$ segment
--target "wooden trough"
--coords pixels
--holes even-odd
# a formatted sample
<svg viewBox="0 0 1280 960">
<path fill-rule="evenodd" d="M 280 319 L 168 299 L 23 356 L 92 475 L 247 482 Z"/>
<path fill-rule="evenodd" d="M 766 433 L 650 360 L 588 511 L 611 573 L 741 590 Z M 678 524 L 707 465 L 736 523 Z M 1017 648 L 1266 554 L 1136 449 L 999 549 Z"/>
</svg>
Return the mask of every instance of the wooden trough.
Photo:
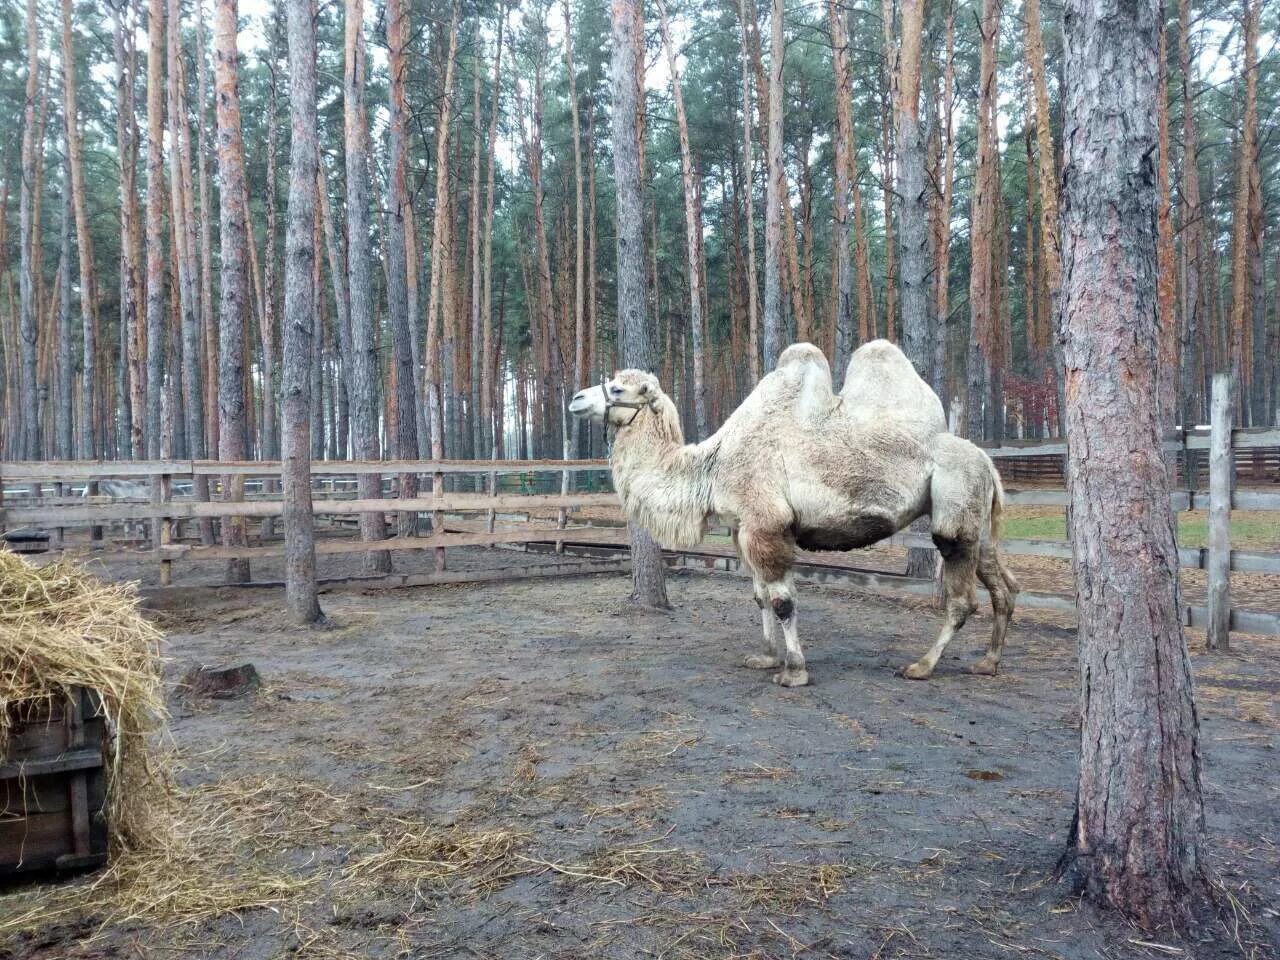
<svg viewBox="0 0 1280 960">
<path fill-rule="evenodd" d="M 100 866 L 107 861 L 109 834 L 106 814 L 104 764 L 105 724 L 95 693 L 77 686 L 69 696 L 27 701 L 8 705 L 12 727 L 0 770 L 0 879 L 33 871 L 86 869 Z"/>
</svg>

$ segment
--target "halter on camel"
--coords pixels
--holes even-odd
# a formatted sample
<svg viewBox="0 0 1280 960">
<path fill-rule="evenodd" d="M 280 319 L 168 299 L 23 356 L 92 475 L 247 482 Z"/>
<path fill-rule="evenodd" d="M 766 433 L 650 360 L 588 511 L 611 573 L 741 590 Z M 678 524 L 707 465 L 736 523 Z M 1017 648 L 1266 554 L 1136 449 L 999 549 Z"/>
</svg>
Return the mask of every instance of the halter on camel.
<svg viewBox="0 0 1280 960">
<path fill-rule="evenodd" d="M 608 420 L 608 410 L 615 408 L 621 408 L 630 409 L 634 411 L 630 420 L 623 424 L 618 424 L 619 427 L 632 425 L 641 411 L 646 408 L 656 412 L 657 397 L 655 396 L 646 401 L 632 402 L 610 399 L 607 383 L 607 378 L 602 377 L 601 386 L 605 401 L 606 408 L 605 423 L 607 432 Z"/>
</svg>

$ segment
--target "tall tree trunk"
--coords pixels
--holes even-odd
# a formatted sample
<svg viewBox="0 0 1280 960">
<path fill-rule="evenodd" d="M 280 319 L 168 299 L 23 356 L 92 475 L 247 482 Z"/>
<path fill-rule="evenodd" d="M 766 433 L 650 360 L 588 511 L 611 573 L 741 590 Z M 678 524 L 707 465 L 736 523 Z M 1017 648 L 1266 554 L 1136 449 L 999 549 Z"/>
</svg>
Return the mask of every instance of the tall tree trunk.
<svg viewBox="0 0 1280 960">
<path fill-rule="evenodd" d="M 763 329 L 764 370 L 768 372 L 774 368 L 782 348 L 783 332 L 781 296 L 781 208 L 786 199 L 784 195 L 782 90 L 785 53 L 783 26 L 783 0 L 772 0 L 770 66 L 768 88 L 769 101 L 765 241 L 765 287 Z"/>
<path fill-rule="evenodd" d="M 1250 224 L 1252 204 L 1251 193 L 1259 187 L 1257 156 L 1257 40 L 1260 0 L 1243 0 L 1241 17 L 1244 27 L 1241 42 L 1243 50 L 1242 78 L 1244 86 L 1244 104 L 1236 162 L 1236 191 L 1232 229 L 1232 273 L 1229 354 L 1232 373 L 1243 397 L 1248 397 L 1252 368 L 1252 323 L 1250 270 L 1251 248 Z M 1240 408 L 1244 412 L 1248 405 L 1242 404 Z"/>
<path fill-rule="evenodd" d="M 685 205 L 686 243 L 690 293 L 690 331 L 691 335 L 695 442 L 708 437 L 706 402 L 702 273 L 700 260 L 701 242 L 701 212 L 688 125 L 675 49 L 672 41 L 665 2 L 658 0 L 661 33 L 670 73 L 678 126 Z"/>
<path fill-rule="evenodd" d="M 951 409 L 951 397 L 947 395 L 947 329 L 949 322 L 949 294 L 951 222 L 955 165 L 954 94 L 954 13 L 949 5 L 945 25 L 945 56 L 941 118 L 943 142 L 938 224 L 935 248 L 936 267 L 935 280 L 934 361 L 934 385 L 947 409 Z"/>
<path fill-rule="evenodd" d="M 27 32 L 27 62 L 21 155 L 20 220 L 20 269 L 19 280 L 21 316 L 19 331 L 21 343 L 20 402 L 17 408 L 20 458 L 39 459 L 39 425 L 37 415 L 37 349 L 38 343 L 36 273 L 34 263 L 38 238 L 34 229 L 34 209 L 39 200 L 35 190 L 37 155 L 43 145 L 37 138 L 37 121 L 36 112 L 40 70 L 38 21 L 36 0 L 27 0 L 26 28 Z M 63 60 L 73 66 L 74 60 L 67 55 L 68 46 L 64 36 Z"/>
<path fill-rule="evenodd" d="M 219 444 L 218 413 L 219 384 L 217 363 L 219 335 L 217 315 L 213 308 L 212 279 L 212 209 L 210 196 L 209 151 L 207 144 L 208 71 L 204 37 L 203 0 L 197 0 L 196 33 L 197 40 L 198 106 L 197 113 L 199 184 L 200 291 L 201 313 L 204 330 L 204 374 L 206 422 L 205 435 L 206 450 L 216 450 Z"/>
<path fill-rule="evenodd" d="M 1183 143 L 1180 223 L 1181 251 L 1181 366 L 1182 422 L 1185 428 L 1199 421 L 1203 411 L 1197 400 L 1202 378 L 1197 376 L 1196 356 L 1207 362 L 1206 354 L 1198 348 L 1207 326 L 1207 284 L 1203 283 L 1204 237 L 1200 196 L 1200 180 L 1194 85 L 1194 63 L 1191 47 L 1190 0 L 1179 0 L 1179 53 L 1183 111 Z"/>
<path fill-rule="evenodd" d="M 500 91 L 503 36 L 506 18 L 506 8 L 504 4 L 499 6 L 499 12 L 487 142 L 489 146 L 487 163 L 485 208 L 482 249 L 483 274 L 482 307 L 482 350 L 481 417 L 485 430 L 483 451 L 496 458 L 500 429 L 494 421 L 501 419 L 501 408 L 494 403 L 495 370 L 500 370 L 494 345 L 492 301 L 493 273 L 492 242 L 496 190 L 495 181 L 496 148 L 500 110 Z"/>
<path fill-rule="evenodd" d="M 118 160 L 120 165 L 120 336 L 129 389 L 129 414 L 124 425 L 128 430 L 130 455 L 136 459 L 146 456 L 144 427 L 145 405 L 144 329 L 139 316 L 140 282 L 138 207 L 136 168 L 138 148 L 134 100 L 136 60 L 134 53 L 136 26 L 126 15 L 133 9 L 132 0 L 118 0 L 113 10 L 116 99 L 116 127 Z"/>
<path fill-rule="evenodd" d="M 471 456 L 478 459 L 485 447 L 484 422 L 480 413 L 482 385 L 482 296 L 483 278 L 481 242 L 482 229 L 481 160 L 482 145 L 481 74 L 479 57 L 477 56 L 473 76 L 472 155 L 471 159 L 472 173 L 468 220 L 468 265 L 470 284 L 469 310 L 471 326 L 469 340 L 468 413 Z M 482 478 L 477 475 L 474 479 L 477 491 L 481 489 Z"/>
<path fill-rule="evenodd" d="M 217 130 L 217 153 L 220 194 L 221 277 L 220 292 L 219 391 L 220 421 L 218 457 L 227 463 L 246 459 L 246 403 L 242 386 L 245 376 L 244 327 L 249 308 L 248 245 L 244 155 L 238 85 L 237 38 L 237 0 L 216 0 L 214 19 L 215 93 Z M 244 517 L 224 518 L 222 530 L 223 543 L 227 548 L 246 545 L 246 521 Z M 229 559 L 226 576 L 229 582 L 248 582 L 250 573 L 248 558 Z M 242 476 L 223 476 L 223 500 L 242 501 L 245 483 Z"/>
<path fill-rule="evenodd" d="M 1061 352 L 1058 333 L 1059 303 L 1061 283 L 1061 255 L 1060 251 L 1058 185 L 1049 103 L 1045 74 L 1045 62 L 1039 0 L 1025 0 L 1024 15 L 1026 22 L 1025 48 L 1027 62 L 1031 76 L 1035 109 L 1035 124 L 1037 151 L 1038 191 L 1040 202 L 1040 252 L 1049 301 L 1047 317 L 1051 355 L 1057 388 L 1059 430 L 1065 422 L 1064 385 Z"/>
<path fill-rule="evenodd" d="M 576 71 L 573 55 L 570 3 L 565 0 L 564 7 L 565 29 L 565 49 L 569 86 L 571 123 L 574 159 L 575 198 L 574 331 L 575 344 L 572 389 L 576 390 L 584 386 L 588 343 L 586 307 L 586 251 L 583 165 Z M 566 429 L 572 432 L 572 443 L 566 443 L 566 451 L 576 458 L 580 454 L 578 440 L 580 431 L 576 422 L 565 420 Z M 565 473 L 563 484 L 567 493 L 569 475 Z"/>
<path fill-rule="evenodd" d="M 98 387 L 98 326 L 93 244 L 90 229 L 78 117 L 77 94 L 74 47 L 71 25 L 72 0 L 62 0 L 62 39 L 64 55 L 64 110 L 66 125 L 66 141 L 71 172 L 72 197 L 79 254 L 83 354 L 82 358 L 81 435 L 80 457 L 95 460 L 100 454 L 97 393 Z"/>
<path fill-rule="evenodd" d="M 885 234 L 885 337 L 896 342 L 897 297 L 897 246 L 895 232 L 892 178 L 890 172 L 894 166 L 893 122 L 892 117 L 896 96 L 897 72 L 895 62 L 894 21 L 894 0 L 881 0 L 883 43 L 882 98 L 881 121 L 881 168 L 885 173 L 882 179 L 883 211 Z"/>
<path fill-rule="evenodd" d="M 201 380 L 201 350 L 197 278 L 194 274 L 195 262 L 191 255 L 189 229 L 186 218 L 190 199 L 185 195 L 184 159 L 180 144 L 187 138 L 187 123 L 180 96 L 181 58 L 181 6 L 179 0 L 168 0 L 167 51 L 168 76 L 167 91 L 167 108 L 170 139 L 170 206 L 176 243 L 172 259 L 176 273 L 181 316 L 183 410 L 188 456 L 197 459 L 205 458 L 204 432 L 205 426 Z"/>
<path fill-rule="evenodd" d="M 1164 10 L 1162 5 L 1159 28 L 1157 103 L 1158 152 L 1157 163 L 1157 262 L 1158 266 L 1157 303 L 1159 338 L 1159 363 L 1157 369 L 1157 422 L 1162 433 L 1173 426 L 1177 418 L 1178 359 L 1178 322 L 1176 310 L 1176 266 L 1170 190 L 1170 170 L 1171 162 L 1169 132 L 1166 36 Z M 1171 457 L 1169 462 L 1171 471 L 1173 466 Z"/>
<path fill-rule="evenodd" d="M 624 366 L 654 369 L 653 339 L 645 315 L 643 212 L 638 115 L 642 79 L 636 65 L 644 44 L 643 8 L 639 0 L 615 0 L 611 5 L 612 35 L 611 87 L 613 99 L 612 129 L 615 166 L 619 360 Z M 658 544 L 639 527 L 631 525 L 631 551 L 633 574 L 631 601 L 652 607 L 668 608 L 664 563 Z"/>
<path fill-rule="evenodd" d="M 312 0 L 287 0 L 288 52 L 290 87 L 291 138 L 285 264 L 282 400 L 282 465 L 286 584 L 286 606 L 294 622 L 307 625 L 322 620 L 316 588 L 316 568 L 310 478 L 311 367 L 316 346 L 313 335 L 316 310 L 314 271 L 316 257 L 313 239 L 317 180 L 316 45 Z"/>
<path fill-rule="evenodd" d="M 410 36 L 408 10 L 403 0 L 387 0 L 386 9 L 390 88 L 389 177 L 390 189 L 388 254 L 388 310 L 393 340 L 396 402 L 395 449 L 397 458 L 409 460 L 417 458 L 419 451 L 416 376 L 409 310 L 407 216 L 410 204 L 407 181 L 408 126 L 409 112 L 405 89 L 408 70 L 407 48 Z M 406 498 L 418 496 L 417 474 L 405 473 L 398 476 L 399 495 Z M 417 528 L 417 512 L 403 512 L 398 515 L 398 532 L 402 535 L 415 535 Z"/>
<path fill-rule="evenodd" d="M 984 419 L 990 419 L 992 405 L 987 400 L 987 389 L 998 366 L 997 351 L 1001 328 L 993 279 L 995 259 L 993 250 L 998 198 L 998 151 L 995 114 L 997 101 L 996 78 L 997 47 L 1000 15 L 997 0 L 984 0 L 980 24 L 981 40 L 975 181 L 971 205 L 971 261 L 970 284 L 971 344 L 969 355 L 967 414 L 969 438 L 977 440 L 984 436 Z"/>
<path fill-rule="evenodd" d="M 835 332 L 835 349 L 833 359 L 833 374 L 839 384 L 853 349 L 855 340 L 854 315 L 854 267 L 849 235 L 849 204 L 850 182 L 855 160 L 850 155 L 853 139 L 852 91 L 849 61 L 849 40 L 835 0 L 826 0 L 827 14 L 832 43 L 835 91 L 836 129 L 834 148 L 834 183 L 832 244 L 834 251 L 832 258 L 835 292 L 834 318 Z"/>
<path fill-rule="evenodd" d="M 753 115 L 749 74 L 749 37 L 747 0 L 737 0 L 742 30 L 743 149 L 743 174 L 745 213 L 745 230 L 747 237 L 746 275 L 748 322 L 748 371 L 752 387 L 756 384 L 762 375 L 761 362 L 761 344 L 755 235 L 754 194 L 755 169 L 752 146 Z"/>
<path fill-rule="evenodd" d="M 431 456 L 438 460 L 444 457 L 443 408 L 440 379 L 441 365 L 441 324 L 439 316 L 442 298 L 444 294 L 443 273 L 447 268 L 446 241 L 449 181 L 448 176 L 448 142 L 453 103 L 453 80 L 456 55 L 458 8 L 455 2 L 450 32 L 449 48 L 443 85 L 440 113 L 436 133 L 436 168 L 435 215 L 433 223 L 427 320 L 427 340 L 424 385 L 427 397 L 431 435 Z"/>
<path fill-rule="evenodd" d="M 73 426 L 74 372 L 72 353 L 71 303 L 72 299 L 71 258 L 71 227 L 72 221 L 70 176 L 69 163 L 64 161 L 63 190 L 61 200 L 60 249 L 58 273 L 58 305 L 54 455 L 60 459 L 71 459 L 75 457 Z"/>
<path fill-rule="evenodd" d="M 1065 121 L 1062 309 L 1067 387 L 1069 513 L 1079 616 L 1081 684 L 1081 754 L 1076 814 L 1064 860 L 1090 899 L 1124 912 L 1149 930 L 1184 921 L 1205 891 L 1200 760 L 1191 671 L 1179 610 L 1178 561 L 1155 403 L 1158 356 L 1155 161 L 1159 135 L 1150 105 L 1157 96 L 1159 1 L 1104 5 L 1068 0 L 1065 13 Z"/>
<path fill-rule="evenodd" d="M 369 216 L 370 189 L 364 130 L 365 44 L 363 30 L 364 0 L 345 0 L 344 128 L 348 243 L 347 274 L 351 337 L 351 421 L 354 456 L 362 460 L 377 460 L 381 457 L 375 392 L 379 368 L 374 329 L 370 255 Z M 385 539 L 385 521 L 381 512 L 362 513 L 360 524 L 362 541 Z M 367 573 L 387 573 L 392 568 L 389 551 L 372 551 L 364 555 L 364 568 Z M 379 479 L 373 475 L 362 475 L 357 486 L 361 500 L 381 496 Z"/>
<path fill-rule="evenodd" d="M 899 47 L 895 110 L 898 172 L 900 263 L 902 324 L 904 351 L 925 382 L 933 383 L 933 354 L 928 305 L 928 209 L 924 172 L 926 147 L 919 116 L 924 0 L 901 0 L 901 42 Z M 906 574 L 911 577 L 928 578 L 933 576 L 936 564 L 935 550 L 928 548 L 910 548 L 908 552 Z M 912 527 L 919 532 L 928 531 L 927 520 L 921 518 Z"/>
<path fill-rule="evenodd" d="M 148 16 L 147 95 L 148 146 L 147 151 L 146 243 L 146 335 L 147 357 L 145 411 L 145 430 L 148 458 L 159 459 L 161 445 L 161 414 L 165 366 L 166 297 L 164 259 L 164 166 L 163 147 L 164 111 L 164 0 L 149 0 Z"/>
</svg>

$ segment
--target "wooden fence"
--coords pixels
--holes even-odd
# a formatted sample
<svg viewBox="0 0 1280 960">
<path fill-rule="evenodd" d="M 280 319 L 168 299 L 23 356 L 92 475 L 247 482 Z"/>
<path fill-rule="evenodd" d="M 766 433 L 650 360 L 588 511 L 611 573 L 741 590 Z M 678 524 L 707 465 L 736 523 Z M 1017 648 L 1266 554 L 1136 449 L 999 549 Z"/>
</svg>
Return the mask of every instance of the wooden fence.
<svg viewBox="0 0 1280 960">
<path fill-rule="evenodd" d="M 599 570 L 624 568 L 626 536 L 617 525 L 602 525 L 573 515 L 576 510 L 618 506 L 613 492 L 520 493 L 515 490 L 546 488 L 537 478 L 598 475 L 608 471 L 607 460 L 544 461 L 437 461 L 313 462 L 314 510 L 330 527 L 315 543 L 319 555 L 410 550 L 437 550 L 438 562 L 447 548 L 520 544 L 605 559 Z M 69 528 L 88 528 L 99 538 L 104 530 L 128 541 L 130 525 L 158 561 L 161 585 L 170 583 L 174 561 L 282 557 L 283 544 L 267 536 L 242 547 L 196 542 L 195 521 L 243 517 L 270 522 L 283 512 L 279 494 L 267 491 L 240 501 L 224 501 L 218 494 L 237 488 L 226 478 L 278 480 L 279 462 L 171 461 L 0 463 L 0 532 L 22 528 L 39 531 L 57 548 Z M 1229 519 L 1231 509 L 1280 511 L 1280 491 L 1235 488 L 1234 473 L 1246 462 L 1250 481 L 1276 482 L 1271 451 L 1280 450 L 1280 429 L 1231 429 L 1226 401 L 1215 402 L 1212 428 L 1180 434 L 1165 445 L 1180 465 L 1203 460 L 1210 477 L 1208 490 L 1197 487 L 1204 469 L 1180 470 L 1169 501 L 1172 511 L 1210 510 L 1208 546 L 1179 549 L 1180 567 L 1208 571 L 1209 604 L 1184 610 L 1185 622 L 1208 628 L 1212 645 L 1225 646 L 1228 630 L 1280 636 L 1280 613 L 1230 609 L 1230 572 L 1280 575 L 1280 554 L 1231 550 Z M 426 533 L 365 542 L 334 528 L 367 512 L 431 518 Z M 933 589 L 925 582 L 834 564 L 810 564 L 805 575 L 925 593 Z M 1009 463 L 1045 458 L 1061 463 L 1067 448 L 1063 441 L 1010 443 L 986 448 L 1004 472 Z M 1059 540 L 1006 539 L 1002 547 L 1008 554 L 1070 559 L 1070 544 Z M 1065 508 L 1069 497 L 1063 488 L 1006 489 L 1008 504 Z M 145 481 L 131 496 L 106 503 L 72 493 L 103 487 L 110 480 Z M 693 550 L 670 553 L 669 561 L 735 569 L 723 552 Z M 394 583 L 420 583 L 502 578 L 493 572 L 482 577 L 449 574 L 439 561 L 434 574 L 393 576 Z M 392 495 L 405 474 L 432 480 L 431 492 L 408 499 Z M 1024 605 L 1074 610 L 1073 600 L 1063 596 L 1023 594 Z M 373 474 L 386 496 L 357 500 L 354 479 Z M 216 497 L 206 502 L 192 498 L 195 477 L 207 477 Z M 896 545 L 932 547 L 928 537 L 904 532 L 891 539 Z M 1264 478 L 1251 471 L 1257 450 L 1266 451 Z M 445 477 L 473 490 L 449 490 Z M 554 575 L 528 568 L 512 575 Z M 555 514 L 531 523 L 530 513 Z M 175 496 L 175 485 L 190 489 L 186 496 Z M 577 572 L 577 567 L 562 567 L 553 572 Z"/>
</svg>

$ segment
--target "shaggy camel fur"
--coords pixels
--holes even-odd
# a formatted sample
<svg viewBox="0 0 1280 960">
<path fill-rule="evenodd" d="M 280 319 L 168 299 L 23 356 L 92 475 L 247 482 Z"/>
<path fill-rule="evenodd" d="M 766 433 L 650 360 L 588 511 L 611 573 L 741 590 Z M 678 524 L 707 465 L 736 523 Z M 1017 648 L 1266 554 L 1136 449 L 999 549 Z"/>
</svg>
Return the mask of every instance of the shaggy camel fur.
<svg viewBox="0 0 1280 960">
<path fill-rule="evenodd" d="M 946 433 L 942 404 L 899 349 L 882 339 L 861 346 L 852 357 L 842 391 L 834 394 L 829 366 L 821 351 L 808 343 L 793 344 L 718 431 L 703 443 L 685 444 L 676 409 L 651 373 L 621 370 L 609 381 L 577 392 L 569 407 L 575 417 L 605 420 L 614 433 L 611 457 L 615 485 L 629 519 L 647 529 L 662 545 L 674 548 L 697 545 L 716 518 L 733 528 L 736 549 L 753 576 L 755 598 L 762 611 L 764 651 L 746 658 L 746 667 L 780 669 L 772 679 L 783 686 L 805 685 L 809 680 L 798 636 L 792 567 L 796 550 L 851 550 L 883 540 L 926 513 L 944 566 L 945 621 L 933 648 L 903 671 L 908 678 L 928 679 L 954 633 L 976 608 L 975 577 L 987 587 L 995 620 L 986 656 L 970 669 L 977 674 L 996 674 L 1018 587 L 996 549 L 1003 492 L 991 458 L 970 442 Z"/>
</svg>

